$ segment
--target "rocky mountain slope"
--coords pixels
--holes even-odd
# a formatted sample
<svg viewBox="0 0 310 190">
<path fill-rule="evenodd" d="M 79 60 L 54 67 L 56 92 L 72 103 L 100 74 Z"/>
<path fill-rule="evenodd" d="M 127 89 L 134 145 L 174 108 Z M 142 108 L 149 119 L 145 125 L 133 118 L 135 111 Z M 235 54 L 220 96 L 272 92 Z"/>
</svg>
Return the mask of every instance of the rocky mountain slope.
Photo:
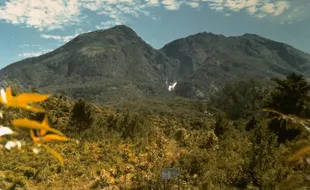
<svg viewBox="0 0 310 190">
<path fill-rule="evenodd" d="M 27 59 L 11 64 L 0 71 L 0 79 L 18 80 L 23 88 L 36 88 L 41 91 L 56 92 L 65 94 L 74 98 L 85 98 L 98 103 L 107 103 L 130 99 L 138 99 L 151 96 L 168 96 L 172 95 L 167 89 L 166 81 L 178 81 L 175 90 L 176 95 L 192 98 L 207 98 L 210 93 L 229 80 L 252 78 L 266 79 L 276 76 L 283 76 L 288 74 L 292 71 L 303 74 L 307 77 L 310 76 L 310 55 L 300 51 L 288 45 L 270 40 L 253 34 L 247 34 L 237 37 L 227 37 L 210 33 L 200 33 L 176 40 L 157 50 L 146 43 L 130 28 L 124 25 L 120 25 L 109 29 L 90 32 L 78 36 L 66 44 L 51 52 L 41 56 Z"/>
<path fill-rule="evenodd" d="M 285 76 L 289 74 L 293 71 L 308 76 L 310 75 L 310 55 L 300 51 L 288 45 L 270 40 L 253 34 L 247 34 L 237 37 L 226 37 L 204 32 L 180 39 L 174 41 L 166 45 L 161 49 L 168 57 L 177 59 L 179 61 L 178 74 L 178 85 L 176 89 L 180 95 L 188 97 L 204 97 L 223 83 L 231 80 L 246 79 L 251 77 L 259 79 L 268 79 L 277 76 Z"/>
</svg>

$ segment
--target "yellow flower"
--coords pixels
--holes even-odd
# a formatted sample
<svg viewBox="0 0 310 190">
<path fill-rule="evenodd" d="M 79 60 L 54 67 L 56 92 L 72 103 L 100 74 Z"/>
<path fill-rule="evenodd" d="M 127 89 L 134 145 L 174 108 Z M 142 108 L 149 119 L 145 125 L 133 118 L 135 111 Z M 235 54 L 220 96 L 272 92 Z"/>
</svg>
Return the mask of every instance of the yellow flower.
<svg viewBox="0 0 310 190">
<path fill-rule="evenodd" d="M 58 159 L 62 166 L 64 164 L 63 158 L 60 155 L 60 154 L 50 148 L 42 143 L 47 142 L 53 140 L 68 141 L 66 140 L 70 140 L 66 137 L 59 131 L 50 127 L 49 125 L 47 116 L 45 116 L 44 120 L 40 123 L 26 118 L 13 120 L 12 125 L 16 127 L 20 127 L 29 128 L 30 130 L 30 134 L 32 139 L 35 144 L 41 145 L 50 153 L 56 158 Z M 35 135 L 33 130 L 35 129 L 40 131 Z M 57 134 L 47 134 L 47 132 L 53 132 Z"/>
<path fill-rule="evenodd" d="M 15 127 L 27 128 L 30 129 L 30 135 L 36 145 L 43 147 L 50 153 L 59 160 L 62 165 L 64 164 L 62 157 L 55 151 L 42 143 L 54 140 L 64 141 L 69 140 L 63 133 L 57 130 L 50 127 L 49 125 L 47 116 L 45 115 L 43 122 L 39 122 L 25 118 L 21 119 L 17 119 L 13 120 L 12 125 Z M 46 100 L 50 95 L 43 95 L 35 93 L 23 93 L 13 97 L 12 93 L 11 88 L 7 88 L 6 90 L 2 89 L 0 91 L 0 103 L 4 104 L 8 108 L 12 107 L 16 108 L 20 108 L 35 112 L 46 112 L 43 108 L 36 106 L 31 105 L 32 103 L 39 102 Z M 13 147 L 17 146 L 19 149 L 21 146 L 21 142 L 17 141 L 10 141 L 6 143 L 5 148 L 9 150 Z M 14 133 L 11 129 L 6 127 L 0 126 L 0 139 L 1 141 L 1 136 Z M 33 151 L 38 154 L 39 149 L 34 148 Z M 0 118 L 3 118 L 2 112 L 0 112 Z M 37 132 L 35 136 L 34 130 L 38 130 L 38 134 Z M 49 132 L 56 133 L 54 134 L 46 134 Z"/>
<path fill-rule="evenodd" d="M 0 102 L 9 108 L 10 107 L 20 108 L 28 110 L 35 112 L 45 112 L 44 108 L 28 105 L 35 102 L 40 102 L 45 100 L 50 96 L 48 95 L 44 95 L 33 93 L 24 93 L 16 96 L 12 96 L 12 93 L 11 88 L 7 88 L 4 92 L 4 89 L 1 89 L 0 93 L 1 95 Z"/>
<path fill-rule="evenodd" d="M 33 129 L 41 130 L 40 133 L 41 136 L 43 136 L 47 131 L 55 133 L 61 136 L 63 136 L 65 135 L 61 132 L 57 130 L 50 127 L 49 125 L 47 116 L 45 116 L 44 120 L 40 123 L 36 121 L 30 120 L 26 118 L 21 119 L 17 119 L 13 120 L 12 125 L 16 127 L 26 128 Z"/>
<path fill-rule="evenodd" d="M 303 148 L 296 153 L 290 158 L 289 157 L 289 161 L 296 161 L 303 158 L 305 156 L 309 154 L 310 152 L 310 146 L 307 146 Z"/>
<path fill-rule="evenodd" d="M 55 151 L 47 146 L 43 144 L 41 145 L 50 153 L 60 162 L 62 166 L 64 165 L 64 161 L 60 154 Z"/>
<path fill-rule="evenodd" d="M 46 132 L 42 133 L 41 134 L 42 130 L 38 133 L 38 137 L 37 135 L 36 137 L 33 131 L 34 130 L 30 130 L 30 133 L 31 137 L 33 140 L 35 144 L 41 144 L 39 143 L 47 142 L 53 140 L 65 141 L 70 140 L 66 137 L 64 136 L 54 135 L 56 134 L 51 134 L 45 135 Z"/>
</svg>

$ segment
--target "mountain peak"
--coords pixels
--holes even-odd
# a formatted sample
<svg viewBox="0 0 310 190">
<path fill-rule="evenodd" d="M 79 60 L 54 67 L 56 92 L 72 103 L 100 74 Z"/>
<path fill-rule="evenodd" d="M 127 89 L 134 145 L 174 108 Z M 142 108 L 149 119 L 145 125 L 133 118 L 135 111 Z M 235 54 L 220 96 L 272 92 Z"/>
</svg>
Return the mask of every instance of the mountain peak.
<svg viewBox="0 0 310 190">
<path fill-rule="evenodd" d="M 58 53 L 58 51 L 71 50 L 75 48 L 80 48 L 84 46 L 87 46 L 97 44 L 101 44 L 102 46 L 110 44 L 110 45 L 114 46 L 118 46 L 131 43 L 143 44 L 143 42 L 142 38 L 138 36 L 136 32 L 131 28 L 125 25 L 117 25 L 111 28 L 97 30 L 85 33 L 79 35 L 70 41 L 66 44 L 56 50 Z"/>
<path fill-rule="evenodd" d="M 108 29 L 109 31 L 109 29 L 112 30 L 117 30 L 130 31 L 135 33 L 135 31 L 133 29 L 126 25 L 115 25 L 115 26 Z"/>
<path fill-rule="evenodd" d="M 257 34 L 249 33 L 244 33 L 243 36 L 257 36 L 262 37 L 258 35 Z"/>
<path fill-rule="evenodd" d="M 93 31 L 88 33 L 85 33 L 79 36 L 99 35 L 109 35 L 111 34 L 116 35 L 121 34 L 130 37 L 138 37 L 137 33 L 131 28 L 125 25 L 116 25 L 116 26 L 106 29 L 102 29 Z"/>
<path fill-rule="evenodd" d="M 268 39 L 259 35 L 251 33 L 244 33 L 243 35 L 239 36 L 236 37 L 238 38 L 239 37 L 251 39 L 258 39 L 271 40 L 269 39 Z"/>
</svg>

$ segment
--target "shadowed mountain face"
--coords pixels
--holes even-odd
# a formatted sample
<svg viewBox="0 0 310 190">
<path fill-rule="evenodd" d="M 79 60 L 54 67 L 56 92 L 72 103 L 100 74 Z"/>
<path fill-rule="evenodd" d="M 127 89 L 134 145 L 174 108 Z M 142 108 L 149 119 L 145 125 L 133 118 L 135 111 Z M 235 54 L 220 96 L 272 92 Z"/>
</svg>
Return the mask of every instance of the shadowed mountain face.
<svg viewBox="0 0 310 190">
<path fill-rule="evenodd" d="M 211 33 L 200 33 L 186 38 L 176 40 L 164 46 L 161 50 L 169 57 L 174 58 L 180 61 L 178 72 L 178 86 L 176 86 L 176 92 L 180 95 L 187 97 L 205 97 L 220 85 L 230 80 L 246 79 L 251 77 L 259 79 L 268 79 L 275 76 L 282 76 L 290 74 L 292 71 L 303 74 L 306 76 L 310 76 L 310 56 L 288 45 L 269 40 L 253 34 L 248 34 L 238 37 L 225 37 L 221 35 L 215 35 Z"/>
<path fill-rule="evenodd" d="M 287 75 L 293 71 L 310 77 L 310 56 L 288 45 L 272 41 L 256 35 L 248 34 L 238 37 L 226 37 L 209 33 L 201 33 L 173 41 L 158 51 L 147 44 L 130 28 L 124 25 L 120 25 L 106 30 L 100 30 L 80 35 L 61 47 L 47 54 L 34 58 L 30 58 L 11 64 L 0 71 L 0 78 L 15 79 L 25 88 L 36 88 L 44 92 L 59 92 L 75 98 L 85 98 L 99 103 L 108 103 L 122 100 L 135 99 L 151 96 L 167 96 L 171 95 L 165 84 L 166 80 L 178 82 L 175 89 L 177 95 L 193 98 L 207 98 L 208 94 L 229 80 L 253 78 L 267 79 L 271 77 Z"/>
</svg>

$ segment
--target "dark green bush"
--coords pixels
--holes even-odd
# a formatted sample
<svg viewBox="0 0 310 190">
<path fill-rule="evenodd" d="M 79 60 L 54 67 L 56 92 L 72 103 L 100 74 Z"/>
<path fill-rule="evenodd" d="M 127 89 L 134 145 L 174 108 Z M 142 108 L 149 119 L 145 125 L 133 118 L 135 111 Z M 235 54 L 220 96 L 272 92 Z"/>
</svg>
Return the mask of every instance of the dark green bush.
<svg viewBox="0 0 310 190">
<path fill-rule="evenodd" d="M 233 120 L 236 120 L 259 114 L 265 103 L 266 102 L 271 89 L 268 82 L 251 79 L 247 81 L 235 81 L 227 83 L 226 85 L 217 92 L 211 96 L 209 102 L 209 106 L 214 107 L 226 113 L 227 117 Z"/>
<path fill-rule="evenodd" d="M 74 105 L 72 111 L 70 112 L 72 112 L 70 120 L 69 129 L 70 130 L 78 131 L 80 133 L 84 130 L 90 127 L 93 121 L 92 114 L 91 105 L 87 103 L 84 99 L 79 99 Z"/>
<path fill-rule="evenodd" d="M 305 114 L 309 109 L 308 104 L 309 106 L 310 99 L 309 94 L 310 86 L 305 79 L 304 76 L 293 73 L 286 77 L 286 79 L 282 80 L 278 78 L 274 78 L 272 79 L 276 84 L 275 88 L 271 94 L 271 100 L 267 103 L 267 107 L 274 109 L 284 114 L 293 114 L 299 116 L 305 116 Z"/>
</svg>

